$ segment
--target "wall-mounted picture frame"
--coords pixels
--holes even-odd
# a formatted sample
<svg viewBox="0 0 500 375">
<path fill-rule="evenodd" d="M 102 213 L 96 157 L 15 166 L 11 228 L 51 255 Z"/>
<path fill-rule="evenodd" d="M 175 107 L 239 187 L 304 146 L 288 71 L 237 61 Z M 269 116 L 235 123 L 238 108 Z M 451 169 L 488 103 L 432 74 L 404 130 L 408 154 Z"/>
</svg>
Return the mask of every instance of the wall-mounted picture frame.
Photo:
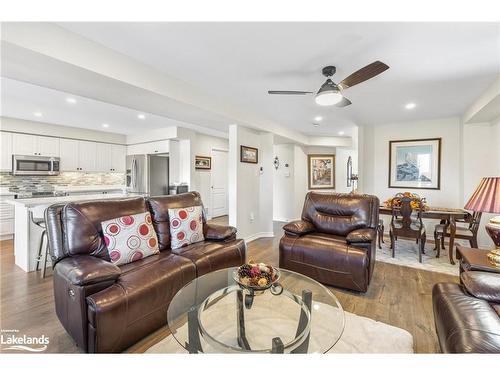
<svg viewBox="0 0 500 375">
<path fill-rule="evenodd" d="M 335 154 L 312 154 L 308 156 L 308 187 L 310 190 L 323 189 L 335 189 Z"/>
<path fill-rule="evenodd" d="M 430 138 L 426 139 L 396 140 L 389 142 L 389 165 L 388 188 L 404 188 L 440 190 L 441 162 L 441 138 Z"/>
<path fill-rule="evenodd" d="M 195 156 L 195 169 L 204 170 L 210 170 L 211 168 L 211 157 L 205 156 Z"/>
<path fill-rule="evenodd" d="M 241 145 L 240 148 L 240 162 L 257 164 L 258 162 L 258 149 L 256 148 Z"/>
</svg>

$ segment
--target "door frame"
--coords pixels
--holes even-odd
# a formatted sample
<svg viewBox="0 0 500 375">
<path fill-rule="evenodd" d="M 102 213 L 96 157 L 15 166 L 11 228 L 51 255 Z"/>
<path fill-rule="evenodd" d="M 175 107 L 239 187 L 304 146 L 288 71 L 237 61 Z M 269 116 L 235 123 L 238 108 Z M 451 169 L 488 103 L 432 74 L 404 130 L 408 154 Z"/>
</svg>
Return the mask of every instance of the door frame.
<svg viewBox="0 0 500 375">
<path fill-rule="evenodd" d="M 211 219 L 214 218 L 213 213 L 214 208 L 213 205 L 213 173 L 211 170 L 210 177 L 210 210 L 209 214 Z M 222 152 L 226 153 L 228 157 L 227 159 L 228 165 L 226 166 L 228 169 L 229 165 L 229 149 L 222 148 L 218 147 L 212 147 L 211 150 L 210 155 L 213 161 L 213 155 L 214 151 Z M 229 176 L 226 182 L 226 195 L 228 194 L 229 184 Z M 226 215 L 230 214 L 229 213 L 229 207 L 227 207 L 227 213 Z"/>
</svg>

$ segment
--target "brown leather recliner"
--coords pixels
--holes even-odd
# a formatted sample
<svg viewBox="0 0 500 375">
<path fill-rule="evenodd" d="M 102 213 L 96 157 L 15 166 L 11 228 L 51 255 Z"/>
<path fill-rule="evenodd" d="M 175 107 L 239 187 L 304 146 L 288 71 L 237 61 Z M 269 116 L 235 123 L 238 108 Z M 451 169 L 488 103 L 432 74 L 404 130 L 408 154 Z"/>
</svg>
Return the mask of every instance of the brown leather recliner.
<svg viewBox="0 0 500 375">
<path fill-rule="evenodd" d="M 435 325 L 441 350 L 445 353 L 500 353 L 500 273 L 473 271 L 465 271 L 460 274 L 461 284 L 451 283 L 438 283 L 433 288 L 432 294 Z"/>
<path fill-rule="evenodd" d="M 366 292 L 372 275 L 375 262 L 376 242 L 376 233 L 379 217 L 379 200 L 376 196 L 333 193 L 325 193 L 309 192 L 306 196 L 301 220 L 288 223 L 283 228 L 285 233 L 280 242 L 280 254 L 279 259 L 280 267 L 301 273 L 325 284 L 357 291 Z"/>
<path fill-rule="evenodd" d="M 46 210 L 47 229 L 54 272 L 53 281 L 57 316 L 67 331 L 85 352 L 120 352 L 155 330 L 167 324 L 167 308 L 174 295 L 186 284 L 198 276 L 215 270 L 243 264 L 246 259 L 246 246 L 243 240 L 236 238 L 236 228 L 209 224 L 202 217 L 205 241 L 175 250 L 170 250 L 170 236 L 168 216 L 168 209 L 202 205 L 200 195 L 194 191 L 185 194 L 147 198 L 140 197 L 71 203 L 64 205 L 53 205 Z M 152 215 L 153 224 L 158 234 L 160 253 L 132 263 L 116 266 L 110 262 L 100 223 L 113 218 L 149 211 Z"/>
</svg>

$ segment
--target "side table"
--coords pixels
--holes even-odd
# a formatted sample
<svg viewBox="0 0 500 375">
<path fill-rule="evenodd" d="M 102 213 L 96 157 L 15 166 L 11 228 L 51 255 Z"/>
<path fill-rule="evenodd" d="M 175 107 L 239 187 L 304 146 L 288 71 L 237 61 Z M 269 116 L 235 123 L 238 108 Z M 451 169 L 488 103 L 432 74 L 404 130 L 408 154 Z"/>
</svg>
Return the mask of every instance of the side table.
<svg viewBox="0 0 500 375">
<path fill-rule="evenodd" d="M 465 271 L 479 271 L 500 273 L 500 267 L 497 267 L 491 263 L 487 257 L 489 250 L 479 249 L 466 247 L 457 245 L 457 257 L 460 261 L 460 274 Z"/>
</svg>

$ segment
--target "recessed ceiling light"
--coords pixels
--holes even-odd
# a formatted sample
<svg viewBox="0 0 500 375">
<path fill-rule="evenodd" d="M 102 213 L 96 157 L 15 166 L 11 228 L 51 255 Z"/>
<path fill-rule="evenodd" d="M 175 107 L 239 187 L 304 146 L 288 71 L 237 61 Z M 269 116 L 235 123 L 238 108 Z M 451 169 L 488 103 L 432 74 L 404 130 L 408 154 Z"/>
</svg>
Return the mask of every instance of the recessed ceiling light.
<svg viewBox="0 0 500 375">
<path fill-rule="evenodd" d="M 345 134 L 344 131 L 339 131 L 338 134 L 339 135 L 341 136 Z"/>
<path fill-rule="evenodd" d="M 35 112 L 32 114 L 36 117 L 41 117 L 44 115 L 40 112 Z"/>
<path fill-rule="evenodd" d="M 109 124 L 105 123 L 104 124 L 103 122 L 102 127 L 107 128 L 109 127 Z"/>
<path fill-rule="evenodd" d="M 405 106 L 406 109 L 414 109 L 416 106 L 416 104 L 412 102 L 408 103 Z"/>
<path fill-rule="evenodd" d="M 317 116 L 313 119 L 318 122 L 321 121 L 322 121 L 323 117 L 321 116 Z"/>
<path fill-rule="evenodd" d="M 315 127 L 319 127 L 320 124 L 318 123 L 313 123 L 314 128 Z"/>
<path fill-rule="evenodd" d="M 75 98 L 69 97 L 65 99 L 67 103 L 74 104 L 77 102 Z"/>
<path fill-rule="evenodd" d="M 138 119 L 144 120 L 146 117 L 144 114 L 139 114 L 137 115 Z"/>
</svg>

